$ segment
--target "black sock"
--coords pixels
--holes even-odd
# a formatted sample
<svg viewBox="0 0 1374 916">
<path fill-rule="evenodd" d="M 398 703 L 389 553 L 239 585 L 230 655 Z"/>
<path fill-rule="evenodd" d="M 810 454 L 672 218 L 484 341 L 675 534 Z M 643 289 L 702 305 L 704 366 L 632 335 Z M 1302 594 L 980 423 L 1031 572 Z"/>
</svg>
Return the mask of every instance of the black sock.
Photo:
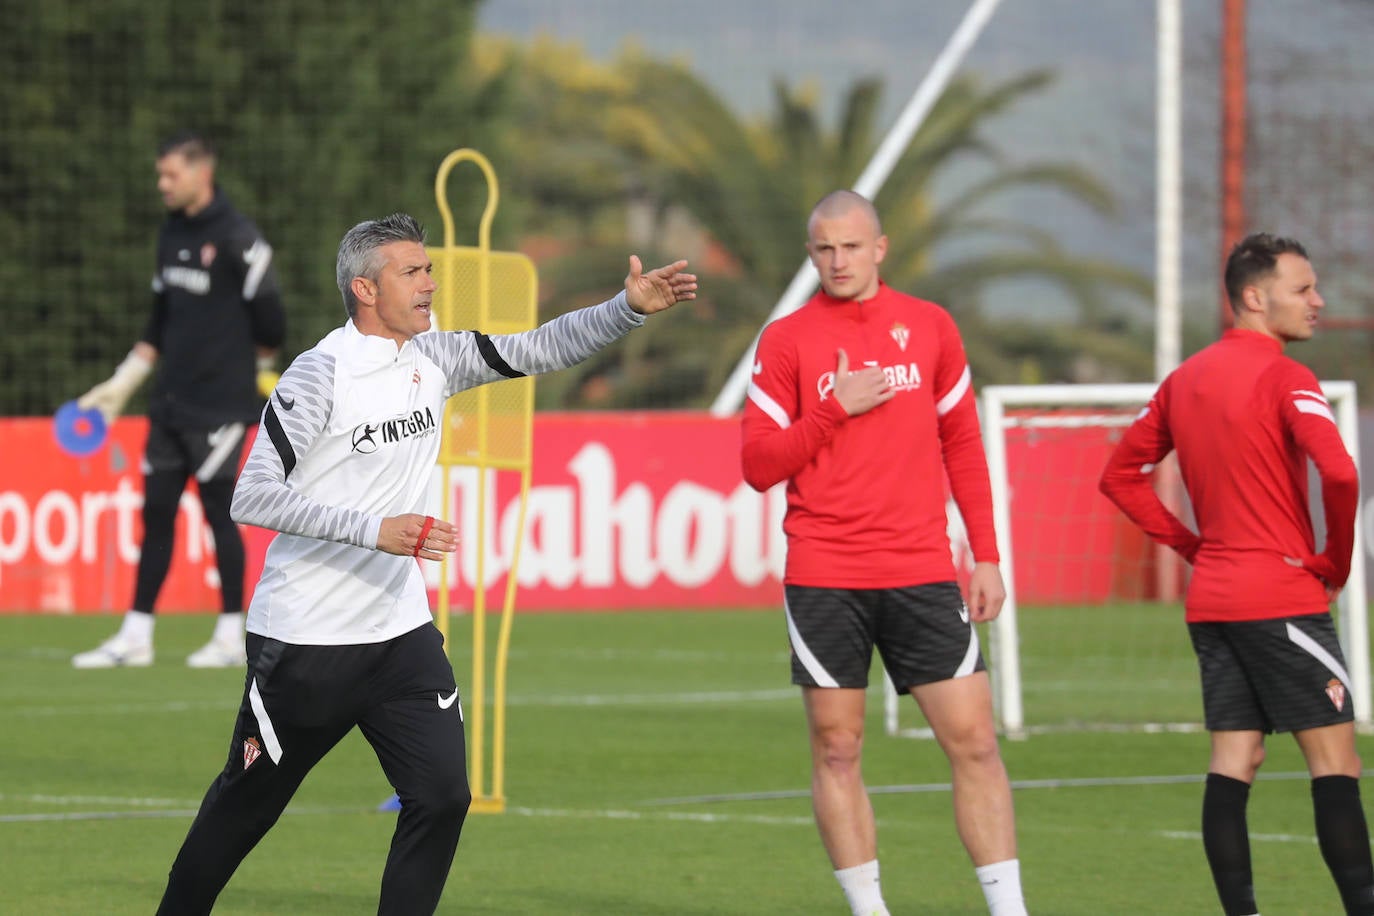
<svg viewBox="0 0 1374 916">
<path fill-rule="evenodd" d="M 1371 862 L 1368 828 L 1360 799 L 1358 779 L 1349 776 L 1331 775 L 1312 779 L 1311 787 L 1317 835 L 1322 855 L 1339 889 L 1347 914 L 1374 915 L 1374 866 Z"/>
<path fill-rule="evenodd" d="M 1246 814 L 1250 784 L 1216 773 L 1208 773 L 1206 779 L 1202 815 L 1202 835 L 1207 858 L 1218 894 L 1226 916 L 1250 916 L 1258 911 L 1255 900 Z"/>
</svg>

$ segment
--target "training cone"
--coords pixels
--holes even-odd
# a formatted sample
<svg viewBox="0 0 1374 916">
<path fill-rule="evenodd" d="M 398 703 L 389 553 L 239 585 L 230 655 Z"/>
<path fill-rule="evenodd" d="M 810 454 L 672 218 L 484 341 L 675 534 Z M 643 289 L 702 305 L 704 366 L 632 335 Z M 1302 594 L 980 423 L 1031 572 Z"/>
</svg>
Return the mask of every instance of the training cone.
<svg viewBox="0 0 1374 916">
<path fill-rule="evenodd" d="M 107 427 L 103 414 L 97 409 L 81 409 L 75 401 L 69 401 L 61 406 L 55 414 L 53 429 L 58 446 L 66 453 L 75 457 L 82 457 L 92 454 L 104 445 L 107 435 Z"/>
<path fill-rule="evenodd" d="M 380 812 L 399 812 L 401 809 L 401 804 L 397 795 L 393 794 L 391 797 L 379 805 L 377 809 Z"/>
</svg>

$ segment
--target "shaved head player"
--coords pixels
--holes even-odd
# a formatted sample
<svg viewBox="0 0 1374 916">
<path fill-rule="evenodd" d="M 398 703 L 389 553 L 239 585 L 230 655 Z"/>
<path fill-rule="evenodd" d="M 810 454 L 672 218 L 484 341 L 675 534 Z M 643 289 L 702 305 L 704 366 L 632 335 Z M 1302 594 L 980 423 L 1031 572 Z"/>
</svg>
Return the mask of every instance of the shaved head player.
<svg viewBox="0 0 1374 916">
<path fill-rule="evenodd" d="M 951 764 L 956 825 L 994 916 L 1024 915 L 1011 793 L 995 735 L 990 686 L 973 624 L 995 618 L 1005 597 L 994 533 L 989 481 L 967 361 L 956 324 L 943 307 L 893 291 L 879 278 L 888 243 L 873 205 L 858 193 L 836 190 L 817 203 L 808 221 L 807 248 L 823 288 L 798 311 L 767 326 L 761 337 L 743 420 L 743 470 L 746 481 L 759 491 L 787 481 L 785 607 L 792 657 L 792 681 L 801 687 L 809 729 L 814 813 L 824 846 L 855 916 L 888 914 L 879 885 L 875 820 L 860 771 L 868 670 L 875 645 L 896 688 L 916 698 Z M 945 475 L 968 528 L 975 563 L 966 600 L 957 583 L 947 534 Z"/>
</svg>

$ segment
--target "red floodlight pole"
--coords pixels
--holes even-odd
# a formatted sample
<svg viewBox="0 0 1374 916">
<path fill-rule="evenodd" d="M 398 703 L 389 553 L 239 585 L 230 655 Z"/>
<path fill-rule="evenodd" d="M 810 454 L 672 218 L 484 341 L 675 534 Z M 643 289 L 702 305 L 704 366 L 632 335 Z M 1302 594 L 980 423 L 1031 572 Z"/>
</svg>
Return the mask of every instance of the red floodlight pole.
<svg viewBox="0 0 1374 916">
<path fill-rule="evenodd" d="M 1246 0 L 1223 0 L 1221 61 L 1222 101 L 1221 208 L 1221 258 L 1219 263 L 1223 265 L 1233 246 L 1246 234 L 1245 167 L 1247 117 L 1246 106 Z M 1219 327 L 1223 331 L 1233 325 L 1233 314 L 1223 288 L 1219 306 Z"/>
</svg>

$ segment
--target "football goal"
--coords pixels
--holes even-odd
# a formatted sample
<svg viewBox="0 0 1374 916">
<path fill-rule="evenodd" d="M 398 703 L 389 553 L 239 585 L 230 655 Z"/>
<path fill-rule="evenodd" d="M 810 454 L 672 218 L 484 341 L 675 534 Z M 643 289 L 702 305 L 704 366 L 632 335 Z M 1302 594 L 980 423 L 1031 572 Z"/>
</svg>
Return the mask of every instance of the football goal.
<svg viewBox="0 0 1374 916">
<path fill-rule="evenodd" d="M 1007 598 L 1001 617 L 984 629 L 984 650 L 993 678 L 999 726 L 1009 737 L 1065 730 L 1200 730 L 1202 714 L 1196 666 L 1183 618 L 1182 601 L 1189 567 L 1171 551 L 1152 544 L 1097 490 L 1098 478 L 1115 443 L 1155 391 L 1154 384 L 990 386 L 982 391 L 980 407 Z M 1358 724 L 1368 726 L 1372 718 L 1362 528 L 1357 522 L 1354 563 L 1350 580 L 1339 599 L 1337 622 L 1352 681 L 1352 700 Z M 1348 449 L 1358 462 L 1356 391 L 1351 381 L 1322 383 Z M 901 703 L 888 685 L 885 726 L 890 734 L 928 735 L 912 721 L 919 715 L 910 700 Z M 1156 484 L 1166 502 L 1188 519 L 1186 499 L 1170 462 L 1156 471 Z M 1311 486 L 1319 545 L 1324 535 L 1320 514 L 1319 483 Z M 956 561 L 968 553 L 957 541 L 962 524 L 951 523 Z"/>
</svg>

